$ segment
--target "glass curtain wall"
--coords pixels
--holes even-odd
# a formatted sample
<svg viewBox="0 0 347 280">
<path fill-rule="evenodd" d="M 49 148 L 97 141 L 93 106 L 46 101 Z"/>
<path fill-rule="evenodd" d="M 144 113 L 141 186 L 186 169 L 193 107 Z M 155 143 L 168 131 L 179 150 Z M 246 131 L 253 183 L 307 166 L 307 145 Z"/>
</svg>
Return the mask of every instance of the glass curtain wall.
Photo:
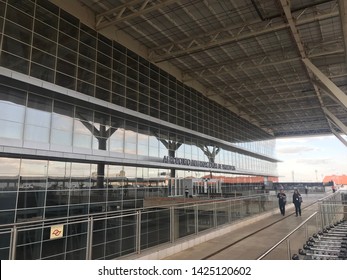
<svg viewBox="0 0 347 280">
<path fill-rule="evenodd" d="M 173 124 L 224 140 L 249 150 L 269 156 L 273 156 L 273 142 L 270 135 L 214 102 L 208 99 L 195 90 L 183 84 L 172 76 L 116 42 L 109 39 L 83 24 L 76 18 L 47 1 L 36 0 L 36 1 L 25 0 L 20 2 L 14 1 L 0 1 L 0 35 L 2 39 L 0 66 L 82 93 Z M 56 132 L 64 144 L 71 141 L 83 149 L 100 145 L 112 130 L 107 130 L 106 126 L 112 126 L 112 120 L 107 120 L 102 116 L 91 116 L 86 112 L 77 108 L 74 115 L 80 121 L 72 123 L 64 123 L 63 127 L 69 131 L 73 125 L 77 136 L 72 140 L 70 135 L 64 135 L 59 119 L 49 120 L 44 111 L 39 127 L 37 121 L 28 115 L 32 127 L 27 127 L 27 131 L 40 132 L 43 136 L 35 140 L 35 134 L 26 139 L 48 143 L 48 123 L 52 120 L 57 127 Z M 125 149 L 135 151 L 134 135 L 125 131 L 125 136 L 130 138 Z M 36 111 L 40 101 L 29 97 L 29 107 Z M 87 123 L 91 121 L 97 123 L 97 119 L 103 119 L 102 123 L 105 127 L 88 127 Z M 90 136 L 91 128 L 101 134 L 99 142 L 94 141 Z M 52 104 L 44 100 L 44 109 L 50 111 Z M 138 150 L 145 155 L 150 152 L 140 146 Z M 147 145 L 150 140 L 141 138 L 143 145 Z M 67 106 L 64 117 L 72 113 Z M 19 115 L 11 121 L 19 120 L 23 115 Z M 55 142 L 61 143 L 58 136 Z M 59 105 L 54 104 L 57 112 Z"/>
<path fill-rule="evenodd" d="M 199 173 L 199 177 L 215 175 L 206 170 L 194 171 L 162 168 L 163 157 L 168 156 L 191 160 L 234 166 L 243 173 L 258 174 L 275 174 L 276 163 L 255 158 L 231 151 L 207 140 L 203 137 L 197 138 L 195 132 L 221 140 L 269 157 L 273 156 L 274 141 L 271 136 L 201 94 L 136 54 L 85 25 L 76 18 L 47 1 L 37 0 L 11 1 L 0 0 L 0 34 L 1 40 L 0 67 L 48 82 L 51 87 L 60 86 L 80 95 L 87 95 L 105 103 L 103 107 L 47 90 L 10 78 L 0 76 L 0 145 L 4 147 L 39 150 L 43 154 L 12 155 L 19 158 L 10 159 L 8 154 L 1 155 L 2 166 L 1 175 L 1 218 L 5 223 L 22 220 L 84 214 L 130 208 L 141 205 L 143 197 L 160 193 L 159 187 L 167 186 L 170 177 L 181 178 L 192 177 L 192 173 Z M 57 160 L 53 160 L 52 152 L 63 156 Z M 122 166 L 124 159 L 137 163 Z M 109 158 L 106 160 L 94 160 L 97 156 Z M 117 104 L 128 111 L 114 109 Z M 146 187 L 151 187 L 151 192 L 147 191 Z M 89 161 L 82 160 L 90 156 Z M 151 169 L 145 164 L 150 163 Z"/>
</svg>

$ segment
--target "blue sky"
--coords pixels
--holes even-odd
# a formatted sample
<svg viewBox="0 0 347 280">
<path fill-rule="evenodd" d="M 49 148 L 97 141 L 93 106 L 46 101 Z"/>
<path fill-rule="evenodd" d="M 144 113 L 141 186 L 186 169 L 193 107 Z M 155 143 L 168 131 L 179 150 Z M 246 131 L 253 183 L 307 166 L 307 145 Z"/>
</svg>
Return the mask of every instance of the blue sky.
<svg viewBox="0 0 347 280">
<path fill-rule="evenodd" d="M 320 136 L 318 137 L 285 138 L 276 140 L 276 158 L 282 161 L 278 165 L 279 182 L 284 182 L 297 182 L 302 181 L 311 182 L 315 182 L 317 180 L 321 182 L 325 175 L 338 175 L 347 174 L 347 147 L 334 136 Z"/>
</svg>

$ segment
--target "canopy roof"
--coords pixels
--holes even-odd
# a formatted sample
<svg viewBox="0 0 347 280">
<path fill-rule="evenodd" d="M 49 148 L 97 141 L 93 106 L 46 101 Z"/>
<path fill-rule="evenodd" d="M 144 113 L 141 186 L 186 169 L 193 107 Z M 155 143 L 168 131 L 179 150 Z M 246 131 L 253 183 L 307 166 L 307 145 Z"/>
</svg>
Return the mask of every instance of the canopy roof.
<svg viewBox="0 0 347 280">
<path fill-rule="evenodd" d="M 95 29 L 106 34 L 114 34 L 126 46 L 160 67 L 171 70 L 179 80 L 198 89 L 206 96 L 231 110 L 276 137 L 333 134 L 339 137 L 340 133 L 346 133 L 347 117 L 347 78 L 346 60 L 347 54 L 347 4 L 342 0 L 209 0 L 77 0 L 82 12 L 90 11 Z"/>
</svg>

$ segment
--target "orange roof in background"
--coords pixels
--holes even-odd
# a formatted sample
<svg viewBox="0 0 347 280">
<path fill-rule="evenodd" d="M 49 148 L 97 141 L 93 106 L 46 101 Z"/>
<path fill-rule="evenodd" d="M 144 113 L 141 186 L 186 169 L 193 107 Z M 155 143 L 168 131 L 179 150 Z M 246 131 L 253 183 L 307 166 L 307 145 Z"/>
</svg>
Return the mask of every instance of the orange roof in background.
<svg viewBox="0 0 347 280">
<path fill-rule="evenodd" d="M 213 179 L 217 179 L 222 181 L 225 183 L 264 183 L 264 177 L 262 176 L 243 177 L 243 176 L 238 177 L 234 177 L 216 176 L 212 176 Z M 277 182 L 278 182 L 278 177 L 268 177 L 268 181 Z M 203 177 L 205 178 L 212 178 L 208 175 L 206 176 Z"/>
<path fill-rule="evenodd" d="M 328 183 L 330 181 L 334 181 L 335 184 L 340 185 L 344 185 L 346 184 L 347 186 L 347 175 L 332 175 L 330 176 L 325 176 L 323 180 L 323 183 Z"/>
</svg>

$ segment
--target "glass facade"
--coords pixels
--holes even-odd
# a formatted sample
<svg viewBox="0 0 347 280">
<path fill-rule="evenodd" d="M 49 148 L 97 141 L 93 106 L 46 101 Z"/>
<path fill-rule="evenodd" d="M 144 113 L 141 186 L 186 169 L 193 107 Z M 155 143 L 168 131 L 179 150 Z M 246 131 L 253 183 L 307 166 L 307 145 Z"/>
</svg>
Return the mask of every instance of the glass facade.
<svg viewBox="0 0 347 280">
<path fill-rule="evenodd" d="M 0 225 L 32 221 L 128 210 L 143 207 L 144 198 L 183 195 L 182 189 L 173 191 L 175 179 L 188 177 L 201 178 L 217 173 L 221 176 L 276 176 L 276 161 L 273 157 L 275 143 L 272 136 L 216 103 L 115 41 L 100 34 L 60 8 L 45 0 L 0 1 L 0 166 Z M 133 218 L 105 222 L 109 231 L 133 231 Z M 95 254 L 107 255 L 105 226 L 100 225 L 103 230 L 99 239 L 94 235 Z M 27 238 L 45 240 L 45 228 L 21 233 Z M 144 249 L 159 243 L 145 229 L 147 225 L 143 223 L 143 238 L 149 242 L 141 243 Z M 65 258 L 74 258 L 74 238 L 63 240 L 65 248 Z M 80 235 L 88 224 L 77 224 L 66 229 L 73 232 L 77 227 Z M 163 227 L 159 236 L 157 230 L 153 233 L 167 241 L 168 232 Z M 18 254 L 26 258 L 25 252 L 31 245 L 23 245 L 23 252 Z M 151 220 L 160 220 L 156 214 L 147 213 Z M 18 74 L 17 78 L 3 74 L 7 71 Z M 114 247 L 120 246 L 119 241 L 111 240 Z M 87 248 L 79 248 L 85 256 Z M 39 258 L 45 258 L 41 249 Z M 164 213 L 161 217 L 165 219 L 168 214 Z M 35 251 L 29 253 L 36 258 Z M 128 244 L 122 240 L 122 247 Z M 43 87 L 38 80 L 48 86 Z"/>
</svg>

